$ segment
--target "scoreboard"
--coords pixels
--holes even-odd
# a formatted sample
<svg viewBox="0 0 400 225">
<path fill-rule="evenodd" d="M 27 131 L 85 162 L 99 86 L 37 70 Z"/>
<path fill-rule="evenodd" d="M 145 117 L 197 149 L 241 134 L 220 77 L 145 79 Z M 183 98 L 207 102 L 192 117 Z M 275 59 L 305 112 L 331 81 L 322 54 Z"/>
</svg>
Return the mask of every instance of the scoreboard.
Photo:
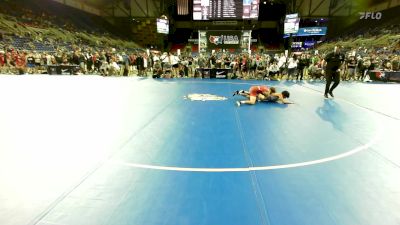
<svg viewBox="0 0 400 225">
<path fill-rule="evenodd" d="M 259 0 L 193 0 L 193 20 L 229 20 L 254 19 L 258 19 L 259 11 Z"/>
</svg>

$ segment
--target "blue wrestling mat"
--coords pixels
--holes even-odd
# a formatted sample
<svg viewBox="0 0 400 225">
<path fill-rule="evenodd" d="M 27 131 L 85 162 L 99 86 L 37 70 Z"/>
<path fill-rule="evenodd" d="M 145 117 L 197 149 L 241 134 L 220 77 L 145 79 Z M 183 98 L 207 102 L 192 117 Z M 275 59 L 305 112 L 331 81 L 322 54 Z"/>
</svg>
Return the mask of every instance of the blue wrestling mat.
<svg viewBox="0 0 400 225">
<path fill-rule="evenodd" d="M 0 76 L 0 224 L 11 225 L 258 225 L 400 225 L 400 154 L 398 144 L 400 129 L 400 84 L 342 82 L 335 91 L 335 99 L 323 99 L 324 83 L 221 80 L 197 79 L 163 80 L 86 76 Z M 234 102 L 245 98 L 231 95 L 236 90 L 248 90 L 251 85 L 275 86 L 278 91 L 290 90 L 292 105 L 260 102 L 253 106 L 245 105 L 237 107 Z"/>
</svg>

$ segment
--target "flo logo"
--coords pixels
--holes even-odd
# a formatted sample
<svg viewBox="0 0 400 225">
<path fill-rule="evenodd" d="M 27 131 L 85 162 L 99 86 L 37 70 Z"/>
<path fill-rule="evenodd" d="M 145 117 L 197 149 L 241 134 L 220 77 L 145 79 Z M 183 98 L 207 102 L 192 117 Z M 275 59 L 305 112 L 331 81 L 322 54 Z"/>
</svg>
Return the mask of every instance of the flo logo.
<svg viewBox="0 0 400 225">
<path fill-rule="evenodd" d="M 209 39 L 210 43 L 217 45 L 222 44 L 223 44 L 223 39 L 222 37 L 224 36 L 209 36 Z"/>
<path fill-rule="evenodd" d="M 360 19 L 373 19 L 380 20 L 382 17 L 382 13 L 380 12 L 362 12 L 358 13 L 360 14 Z"/>
</svg>

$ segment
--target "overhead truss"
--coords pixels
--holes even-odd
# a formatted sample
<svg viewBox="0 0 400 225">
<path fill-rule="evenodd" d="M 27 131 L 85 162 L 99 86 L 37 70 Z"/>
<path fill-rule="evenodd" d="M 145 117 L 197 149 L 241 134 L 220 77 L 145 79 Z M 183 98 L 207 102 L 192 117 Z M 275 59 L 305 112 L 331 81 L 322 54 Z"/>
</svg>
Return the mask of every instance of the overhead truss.
<svg viewBox="0 0 400 225">
<path fill-rule="evenodd" d="M 120 17 L 143 18 L 153 18 L 161 16 L 165 12 L 166 0 L 115 0 L 110 2 L 108 5 L 104 7 L 103 12 L 104 16 L 115 17 Z"/>
</svg>

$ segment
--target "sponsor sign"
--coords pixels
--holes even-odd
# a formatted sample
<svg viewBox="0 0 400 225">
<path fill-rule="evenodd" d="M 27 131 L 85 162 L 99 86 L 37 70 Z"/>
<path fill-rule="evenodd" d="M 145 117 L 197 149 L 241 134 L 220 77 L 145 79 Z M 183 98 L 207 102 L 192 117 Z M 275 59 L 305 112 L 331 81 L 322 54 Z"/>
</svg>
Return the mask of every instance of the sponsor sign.
<svg viewBox="0 0 400 225">
<path fill-rule="evenodd" d="M 305 49 L 306 48 L 310 48 L 314 47 L 315 43 L 315 41 L 305 41 L 304 44 Z"/>
<path fill-rule="evenodd" d="M 208 47 L 209 49 L 222 48 L 240 48 L 241 31 L 237 31 L 210 31 L 208 32 L 207 33 Z"/>
<path fill-rule="evenodd" d="M 213 21 L 212 23 L 213 25 L 222 26 L 235 26 L 239 23 L 236 21 Z"/>
<path fill-rule="evenodd" d="M 326 35 L 327 31 L 327 27 L 302 27 L 304 28 L 299 28 L 298 32 L 291 35 L 294 36 L 321 36 Z M 289 37 L 289 35 L 284 35 L 284 39 L 285 38 Z"/>
<path fill-rule="evenodd" d="M 228 75 L 227 72 L 228 74 L 228 70 L 219 70 L 217 69 L 216 73 L 216 77 L 214 78 L 221 79 L 226 79 Z"/>
<path fill-rule="evenodd" d="M 301 48 L 302 46 L 302 42 L 292 42 L 292 48 Z"/>
<path fill-rule="evenodd" d="M 236 35 L 226 35 L 214 36 L 210 35 L 209 38 L 209 42 L 215 45 L 237 45 L 241 42 L 239 42 L 239 37 Z"/>
<path fill-rule="evenodd" d="M 303 27 L 305 28 L 300 28 L 297 34 L 297 36 L 305 36 L 322 35 L 326 35 L 327 31 L 327 27 Z"/>
<path fill-rule="evenodd" d="M 199 41 L 199 39 L 188 39 L 188 42 L 198 43 Z"/>
</svg>

